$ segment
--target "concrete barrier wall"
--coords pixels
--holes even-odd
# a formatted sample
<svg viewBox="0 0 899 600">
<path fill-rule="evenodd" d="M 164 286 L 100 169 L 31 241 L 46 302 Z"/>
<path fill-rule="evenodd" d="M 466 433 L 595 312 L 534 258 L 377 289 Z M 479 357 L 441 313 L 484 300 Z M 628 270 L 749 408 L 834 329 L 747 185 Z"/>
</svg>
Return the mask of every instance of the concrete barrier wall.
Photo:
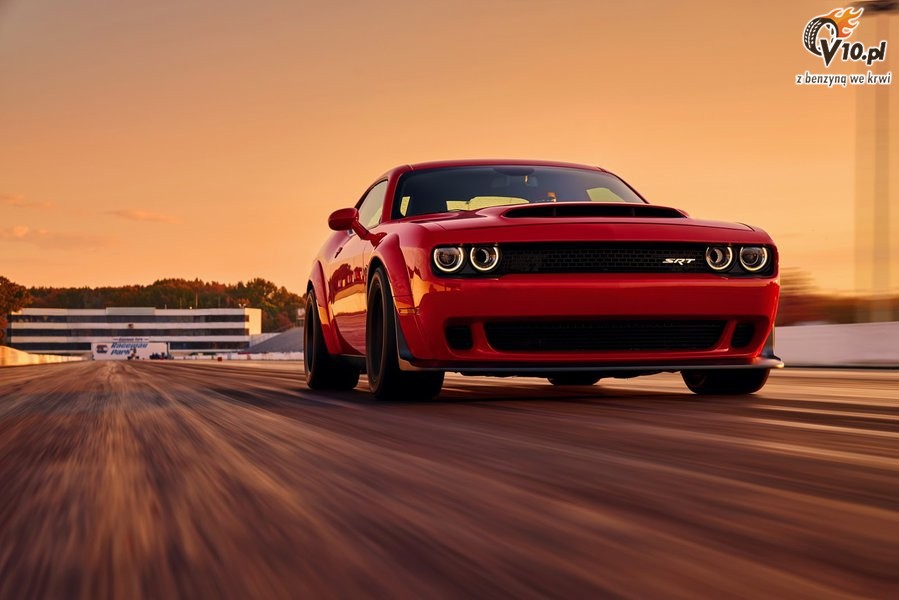
<svg viewBox="0 0 899 600">
<path fill-rule="evenodd" d="M 808 325 L 777 328 L 775 336 L 775 352 L 788 366 L 878 366 L 899 367 L 899 322 L 879 323 Z"/>
<path fill-rule="evenodd" d="M 51 355 L 31 354 L 0 345 L 0 366 L 14 366 L 44 364 L 78 361 L 84 360 L 80 357 Z"/>
<path fill-rule="evenodd" d="M 782 327 L 776 329 L 775 353 L 789 366 L 826 366 L 899 367 L 899 322 L 882 323 L 810 325 Z M 222 355 L 222 360 L 302 360 L 303 352 L 272 352 L 245 354 L 231 353 Z M 211 360 L 209 356 L 183 357 L 188 360 Z"/>
<path fill-rule="evenodd" d="M 812 325 L 781 327 L 776 330 L 775 352 L 788 366 L 882 366 L 899 368 L 899 322 L 884 323 L 843 324 L 837 325 Z M 79 357 L 44 355 L 34 355 L 0 346 L 0 366 L 38 364 L 83 360 Z M 303 360 L 303 352 L 272 352 L 247 354 L 230 353 L 221 355 L 224 360 Z M 207 356 L 178 357 L 185 360 L 215 360 Z"/>
<path fill-rule="evenodd" d="M 874 366 L 899 367 L 899 322 L 883 323 L 813 325 L 782 327 L 776 330 L 775 352 L 790 366 Z M 302 360 L 303 352 L 270 352 L 266 353 L 238 354 L 234 353 L 223 355 L 223 360 Z"/>
</svg>

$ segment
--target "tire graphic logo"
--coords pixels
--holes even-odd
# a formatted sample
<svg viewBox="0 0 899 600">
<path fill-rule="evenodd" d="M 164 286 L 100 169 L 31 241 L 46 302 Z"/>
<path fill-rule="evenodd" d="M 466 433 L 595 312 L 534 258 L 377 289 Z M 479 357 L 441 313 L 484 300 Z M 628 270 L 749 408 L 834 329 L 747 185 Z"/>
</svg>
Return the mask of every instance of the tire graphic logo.
<svg viewBox="0 0 899 600">
<path fill-rule="evenodd" d="M 827 36 L 828 45 L 833 47 L 837 39 L 844 40 L 850 37 L 857 26 L 859 17 L 863 14 L 863 9 L 838 8 L 825 15 L 815 17 L 809 21 L 805 29 L 803 37 L 804 46 L 808 51 L 817 56 L 822 56 L 822 46 L 819 40 L 820 36 Z"/>
</svg>

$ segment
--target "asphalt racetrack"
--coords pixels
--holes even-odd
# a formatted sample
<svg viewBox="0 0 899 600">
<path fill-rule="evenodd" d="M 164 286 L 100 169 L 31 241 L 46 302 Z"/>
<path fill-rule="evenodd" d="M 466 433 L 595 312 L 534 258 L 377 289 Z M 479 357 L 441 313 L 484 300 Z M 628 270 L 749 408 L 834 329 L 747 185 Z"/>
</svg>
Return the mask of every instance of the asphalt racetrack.
<svg viewBox="0 0 899 600">
<path fill-rule="evenodd" d="M 368 397 L 364 380 L 355 392 L 311 393 L 299 364 L 144 362 L 92 362 L 0 369 L 0 598 L 359 598 L 532 598 L 899 598 L 899 371 L 787 371 L 775 373 L 762 393 L 749 397 L 698 397 L 688 392 L 677 375 L 603 381 L 593 388 L 554 388 L 542 380 L 450 377 L 438 400 L 415 403 L 377 403 Z"/>
</svg>

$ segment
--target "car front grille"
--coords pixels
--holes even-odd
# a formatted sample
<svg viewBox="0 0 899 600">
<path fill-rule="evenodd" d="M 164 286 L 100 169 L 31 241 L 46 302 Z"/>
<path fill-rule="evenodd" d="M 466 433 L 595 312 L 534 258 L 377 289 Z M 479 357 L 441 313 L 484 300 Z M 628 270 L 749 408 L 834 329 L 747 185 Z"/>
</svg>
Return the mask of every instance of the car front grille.
<svg viewBox="0 0 899 600">
<path fill-rule="evenodd" d="M 720 339 L 726 324 L 725 320 L 703 320 L 619 319 L 615 320 L 496 321 L 485 322 L 485 330 L 488 342 L 495 350 L 512 352 L 637 351 L 675 351 L 704 350 L 714 347 Z"/>
<path fill-rule="evenodd" d="M 696 273 L 711 272 L 705 261 L 706 245 L 674 243 L 551 243 L 502 244 L 502 259 L 498 269 L 499 274 L 552 273 Z"/>
</svg>

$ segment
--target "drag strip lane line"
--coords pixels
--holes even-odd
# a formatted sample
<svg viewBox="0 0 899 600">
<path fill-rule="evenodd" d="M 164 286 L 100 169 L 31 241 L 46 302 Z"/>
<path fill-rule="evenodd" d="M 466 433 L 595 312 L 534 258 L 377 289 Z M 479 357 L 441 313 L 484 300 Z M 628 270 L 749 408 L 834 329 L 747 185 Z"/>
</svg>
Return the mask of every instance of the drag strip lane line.
<svg viewBox="0 0 899 600">
<path fill-rule="evenodd" d="M 778 405 L 773 405 L 761 404 L 753 407 L 760 410 L 779 411 L 810 415 L 821 415 L 887 421 L 894 421 L 899 422 L 899 414 L 894 415 L 881 413 L 831 410 L 793 407 Z"/>
<path fill-rule="evenodd" d="M 756 423 L 775 426 L 845 434 L 857 436 L 868 436 L 892 439 L 899 439 L 899 432 L 893 432 L 874 429 L 868 429 L 810 423 L 805 423 L 797 421 L 790 421 L 752 417 L 745 417 L 749 420 Z"/>
<path fill-rule="evenodd" d="M 728 446 L 756 448 L 765 448 L 778 454 L 798 454 L 818 458 L 824 458 L 834 462 L 843 462 L 868 467 L 893 471 L 899 471 L 899 459 L 889 458 L 873 455 L 831 450 L 821 450 L 813 447 L 796 444 L 787 444 L 767 441 L 739 436 L 726 435 L 673 428 L 667 428 L 651 425 L 639 424 L 632 427 L 636 430 L 645 432 L 648 436 L 673 438 L 683 440 L 712 442 Z M 750 417 L 743 417 L 751 421 L 757 420 Z M 860 430 L 866 433 L 869 430 Z"/>
</svg>

